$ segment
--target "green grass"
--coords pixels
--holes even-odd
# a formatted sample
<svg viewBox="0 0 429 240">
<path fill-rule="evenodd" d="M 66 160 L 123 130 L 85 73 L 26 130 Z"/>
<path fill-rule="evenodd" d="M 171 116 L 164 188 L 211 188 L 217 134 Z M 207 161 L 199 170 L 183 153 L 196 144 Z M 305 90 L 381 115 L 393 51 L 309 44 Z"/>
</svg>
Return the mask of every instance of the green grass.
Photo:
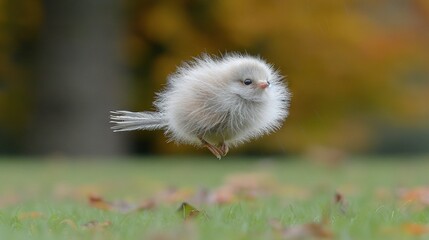
<svg viewBox="0 0 429 240">
<path fill-rule="evenodd" d="M 429 224 L 429 209 L 419 204 L 406 202 L 395 195 L 398 189 L 429 185 L 429 162 L 427 158 L 367 159 L 355 159 L 335 167 L 311 164 L 306 161 L 293 159 L 234 159 L 230 157 L 220 160 L 172 157 L 168 159 L 147 158 L 136 161 L 123 160 L 71 161 L 60 159 L 45 161 L 38 159 L 1 159 L 0 164 L 0 239 L 206 239 L 276 239 L 278 233 L 269 225 L 270 220 L 277 219 L 285 226 L 317 222 L 327 217 L 326 228 L 334 233 L 334 239 L 414 239 L 419 238 L 403 230 L 404 224 Z M 176 211 L 181 202 L 165 203 L 152 210 L 123 214 L 90 207 L 87 202 L 87 194 L 96 193 L 109 200 L 125 200 L 129 202 L 138 202 L 172 186 L 193 191 L 202 187 L 214 189 L 224 184 L 225 178 L 236 173 L 265 172 L 275 180 L 276 188 L 271 195 L 250 201 L 242 200 L 223 205 L 208 204 L 196 207 L 209 215 L 184 222 Z M 339 211 L 332 201 L 335 191 L 343 194 L 347 202 L 345 212 Z M 93 221 L 110 221 L 111 225 L 101 230 L 86 229 L 81 225 Z M 43 215 L 33 218 L 23 216 L 34 211 Z M 420 237 L 429 238 L 429 232 Z M 76 223 L 76 229 L 69 223 Z"/>
</svg>

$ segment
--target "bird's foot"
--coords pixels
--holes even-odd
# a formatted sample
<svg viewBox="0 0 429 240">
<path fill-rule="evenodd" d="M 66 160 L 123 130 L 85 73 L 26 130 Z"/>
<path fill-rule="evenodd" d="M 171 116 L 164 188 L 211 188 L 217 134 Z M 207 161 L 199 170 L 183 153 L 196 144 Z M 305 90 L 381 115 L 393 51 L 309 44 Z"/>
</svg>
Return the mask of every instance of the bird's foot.
<svg viewBox="0 0 429 240">
<path fill-rule="evenodd" d="M 223 148 L 223 144 L 221 148 L 220 148 L 216 146 L 211 144 L 202 138 L 201 137 L 199 138 L 203 145 L 205 147 L 215 156 L 219 159 L 221 159 L 221 157 L 226 155 L 226 153 L 224 149 Z M 228 152 L 228 148 L 226 146 L 226 148 Z"/>
<path fill-rule="evenodd" d="M 229 151 L 229 148 L 227 144 L 226 145 L 224 141 L 220 147 L 221 152 L 222 150 L 222 156 L 226 156 Z"/>
</svg>

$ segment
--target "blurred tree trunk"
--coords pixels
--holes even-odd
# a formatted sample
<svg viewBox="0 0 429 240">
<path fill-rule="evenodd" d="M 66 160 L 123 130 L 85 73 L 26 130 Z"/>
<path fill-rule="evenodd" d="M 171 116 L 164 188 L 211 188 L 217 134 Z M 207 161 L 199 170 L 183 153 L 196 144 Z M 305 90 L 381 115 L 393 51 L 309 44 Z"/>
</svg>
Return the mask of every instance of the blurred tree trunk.
<svg viewBox="0 0 429 240">
<path fill-rule="evenodd" d="M 29 146 L 32 153 L 46 154 L 55 153 L 69 155 L 99 155 L 120 154 L 126 150 L 124 139 L 120 134 L 113 134 L 109 128 L 109 111 L 117 108 L 121 101 L 125 86 L 123 66 L 120 61 L 121 11 L 120 1 L 112 0 L 99 1 L 95 0 L 43 0 L 44 24 L 41 35 L 39 78 L 35 85 L 36 103 L 34 125 L 31 130 Z"/>
</svg>

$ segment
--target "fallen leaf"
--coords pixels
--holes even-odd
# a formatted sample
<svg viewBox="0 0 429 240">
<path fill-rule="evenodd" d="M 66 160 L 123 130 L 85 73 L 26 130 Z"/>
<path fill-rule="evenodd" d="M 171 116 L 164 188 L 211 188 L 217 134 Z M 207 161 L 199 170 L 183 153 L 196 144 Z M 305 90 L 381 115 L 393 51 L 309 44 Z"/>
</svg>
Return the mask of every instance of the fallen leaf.
<svg viewBox="0 0 429 240">
<path fill-rule="evenodd" d="M 184 219 L 188 219 L 193 218 L 199 215 L 200 213 L 200 211 L 196 209 L 196 208 L 189 204 L 185 202 L 183 202 L 180 206 L 178 210 L 177 211 Z"/>
<path fill-rule="evenodd" d="M 89 196 L 89 203 L 92 207 L 104 210 L 112 211 L 122 213 L 128 213 L 145 210 L 150 209 L 152 209 L 156 204 L 154 200 L 147 200 L 139 204 L 133 204 L 126 202 L 122 201 L 110 202 L 105 200 L 101 197 L 97 196 Z"/>
<path fill-rule="evenodd" d="M 406 233 L 414 236 L 418 236 L 429 233 L 429 226 L 424 224 L 411 223 L 407 223 L 402 225 L 402 230 Z"/>
<path fill-rule="evenodd" d="M 346 213 L 346 212 L 348 205 L 346 200 L 345 199 L 344 195 L 338 192 L 336 192 L 334 196 L 334 203 L 342 213 Z"/>
<path fill-rule="evenodd" d="M 269 223 L 273 229 L 281 238 L 286 239 L 333 239 L 333 234 L 331 231 L 327 230 L 325 225 L 320 223 L 310 223 L 284 227 L 278 220 L 271 220 Z"/>
<path fill-rule="evenodd" d="M 152 199 L 158 204 L 167 204 L 181 202 L 187 202 L 198 203 L 198 205 L 211 204 L 229 204 L 239 200 L 254 200 L 268 195 L 272 195 L 279 188 L 279 184 L 275 181 L 270 174 L 263 172 L 258 172 L 254 173 L 239 173 L 233 174 L 227 177 L 224 184 L 213 190 L 202 188 L 197 191 L 193 189 L 187 188 L 182 189 L 174 187 L 170 187 L 156 194 Z M 111 202 L 107 205 L 103 199 L 94 198 L 92 201 L 94 206 L 103 209 L 110 209 Z"/>
<path fill-rule="evenodd" d="M 19 220 L 34 219 L 39 218 L 43 216 L 43 213 L 41 212 L 36 211 L 32 211 L 30 212 L 24 212 L 19 214 L 18 217 Z"/>
<path fill-rule="evenodd" d="M 113 224 L 109 221 L 100 222 L 95 220 L 88 222 L 84 224 L 82 224 L 82 227 L 87 230 L 101 230 L 106 228 L 112 225 Z"/>
<path fill-rule="evenodd" d="M 110 202 L 106 202 L 103 198 L 98 196 L 90 195 L 89 198 L 89 203 L 92 207 L 104 210 L 112 210 L 112 204 Z"/>
<path fill-rule="evenodd" d="M 429 187 L 416 187 L 418 188 L 413 188 L 409 189 L 403 188 L 398 190 L 397 193 L 402 200 L 406 202 L 412 202 L 419 203 L 425 205 L 429 205 Z"/>
</svg>

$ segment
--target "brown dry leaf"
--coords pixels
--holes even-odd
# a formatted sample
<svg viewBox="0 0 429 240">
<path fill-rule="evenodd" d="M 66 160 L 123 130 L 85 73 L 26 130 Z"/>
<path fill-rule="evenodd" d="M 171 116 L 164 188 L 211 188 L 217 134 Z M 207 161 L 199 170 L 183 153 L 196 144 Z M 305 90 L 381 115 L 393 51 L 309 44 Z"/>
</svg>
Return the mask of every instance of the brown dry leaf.
<svg viewBox="0 0 429 240">
<path fill-rule="evenodd" d="M 157 194 L 152 198 L 158 203 L 173 203 L 190 201 L 199 205 L 208 204 L 228 204 L 240 200 L 252 200 L 269 195 L 273 194 L 274 190 L 278 188 L 278 186 L 270 174 L 258 172 L 256 173 L 244 173 L 234 174 L 227 177 L 224 184 L 213 190 L 201 189 L 197 191 L 194 189 L 186 188 L 182 189 L 174 187 L 171 187 Z M 100 208 L 106 208 L 104 204 L 100 204 Z"/>
<path fill-rule="evenodd" d="M 333 233 L 325 228 L 327 227 L 320 223 L 310 223 L 304 224 L 285 227 L 281 225 L 281 223 L 277 220 L 270 220 L 270 224 L 275 232 L 283 239 L 333 239 Z"/>
<path fill-rule="evenodd" d="M 140 211 L 154 208 L 156 204 L 154 200 L 147 200 L 143 202 L 140 204 L 131 204 L 123 201 L 111 202 L 105 201 L 102 197 L 96 196 L 90 196 L 89 199 L 89 203 L 92 207 L 104 210 L 112 211 L 122 213 L 128 213 Z"/>
<path fill-rule="evenodd" d="M 84 224 L 82 224 L 82 227 L 87 230 L 101 230 L 106 228 L 112 225 L 113 224 L 109 221 L 100 222 L 95 220 L 88 222 Z"/>
<path fill-rule="evenodd" d="M 424 224 L 412 223 L 402 224 L 402 230 L 406 233 L 414 236 L 418 236 L 429 233 L 429 226 Z"/>
<path fill-rule="evenodd" d="M 345 200 L 344 201 L 344 196 L 341 194 L 337 192 L 336 192 L 334 196 L 334 202 L 337 204 L 344 204 Z"/>
<path fill-rule="evenodd" d="M 338 192 L 336 192 L 334 196 L 334 203 L 342 213 L 346 213 L 348 206 L 348 204 L 346 200 L 345 199 L 344 195 Z"/>
<path fill-rule="evenodd" d="M 429 205 L 429 187 L 418 187 L 416 188 L 407 189 L 405 188 L 400 189 L 397 191 L 399 198 L 406 202 L 412 202 L 419 203 L 425 205 Z"/>
<path fill-rule="evenodd" d="M 34 219 L 40 218 L 43 217 L 44 214 L 41 212 L 36 211 L 32 211 L 30 212 L 24 212 L 19 214 L 18 217 L 19 220 Z"/>
<path fill-rule="evenodd" d="M 88 201 L 89 199 L 89 203 L 92 207 L 104 210 L 111 210 L 112 208 L 112 204 L 110 202 L 106 202 L 103 198 L 98 196 L 90 195 Z"/>
</svg>

